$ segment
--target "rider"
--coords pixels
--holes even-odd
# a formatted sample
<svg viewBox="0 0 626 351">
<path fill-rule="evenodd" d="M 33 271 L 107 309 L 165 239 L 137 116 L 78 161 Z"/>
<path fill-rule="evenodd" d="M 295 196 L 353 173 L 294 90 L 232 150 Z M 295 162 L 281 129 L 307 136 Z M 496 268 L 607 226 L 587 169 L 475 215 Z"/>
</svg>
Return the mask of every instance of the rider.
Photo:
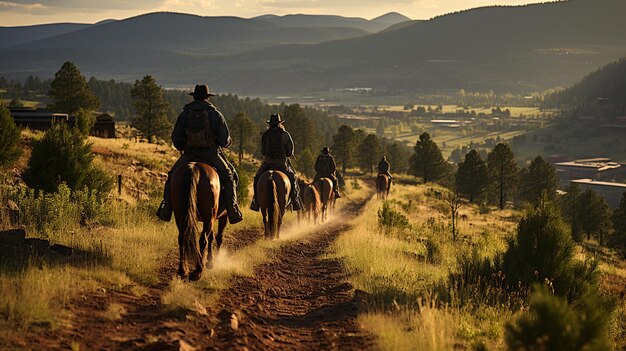
<svg viewBox="0 0 626 351">
<path fill-rule="evenodd" d="M 330 178 L 333 183 L 335 198 L 340 198 L 338 180 L 336 176 L 336 163 L 332 155 L 331 155 L 328 147 L 323 147 L 321 154 L 317 158 L 315 164 L 315 169 L 316 173 L 314 181 L 318 181 L 320 179 L 324 177 Z"/>
<path fill-rule="evenodd" d="M 381 160 L 378 165 L 378 174 L 383 174 L 387 175 L 390 181 L 392 180 L 392 177 L 390 173 L 390 163 L 387 161 L 386 156 L 383 156 Z"/>
<path fill-rule="evenodd" d="M 193 93 L 188 94 L 194 97 L 194 101 L 184 106 L 183 110 L 178 117 L 171 138 L 175 147 L 183 153 L 171 169 L 165 184 L 164 199 L 157 214 L 160 219 L 166 221 L 171 221 L 172 211 L 170 193 L 170 179 L 175 170 L 186 163 L 193 161 L 205 162 L 216 169 L 219 177 L 229 221 L 232 224 L 240 222 L 243 218 L 237 203 L 235 174 L 234 169 L 222 152 L 222 148 L 227 148 L 231 143 L 230 133 L 224 117 L 209 101 L 209 97 L 216 95 L 209 93 L 208 85 L 196 85 Z"/>
<path fill-rule="evenodd" d="M 300 193 L 298 185 L 296 181 L 295 172 L 291 164 L 288 160 L 293 154 L 294 150 L 294 145 L 291 135 L 284 129 L 282 117 L 278 114 L 272 114 L 266 123 L 269 125 L 267 130 L 262 134 L 262 153 L 264 160 L 254 178 L 253 187 L 255 193 L 251 204 L 250 209 L 254 211 L 259 211 L 259 205 L 256 198 L 256 185 L 260 176 L 265 172 L 269 170 L 277 170 L 286 174 L 290 181 L 292 190 L 290 195 L 293 210 L 298 211 L 302 206 L 299 194 Z"/>
</svg>

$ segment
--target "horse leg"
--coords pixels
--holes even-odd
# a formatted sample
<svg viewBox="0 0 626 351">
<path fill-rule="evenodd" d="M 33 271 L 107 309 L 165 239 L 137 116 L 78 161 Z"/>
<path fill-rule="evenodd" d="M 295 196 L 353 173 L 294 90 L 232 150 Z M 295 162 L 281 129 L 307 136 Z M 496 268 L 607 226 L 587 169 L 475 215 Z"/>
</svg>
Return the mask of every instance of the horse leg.
<svg viewBox="0 0 626 351">
<path fill-rule="evenodd" d="M 204 267 L 207 263 L 212 261 L 211 247 L 212 235 L 211 229 L 211 225 L 204 222 L 203 226 L 203 230 L 200 237 L 200 249 L 202 256 L 200 265 L 197 267 L 202 271 Z"/>
<path fill-rule="evenodd" d="M 216 255 L 219 254 L 220 250 L 223 240 L 223 234 L 228 223 L 228 219 L 227 216 L 223 216 L 218 219 L 218 229 L 216 237 Z"/>
<path fill-rule="evenodd" d="M 214 238 L 214 231 L 211 230 L 211 231 L 208 236 L 208 261 L 206 265 L 206 266 L 208 269 L 212 269 L 214 266 L 212 249 L 212 245 Z"/>
<path fill-rule="evenodd" d="M 266 209 L 262 209 L 262 214 L 264 226 L 264 234 L 265 238 L 269 238 L 270 237 L 269 228 L 269 224 L 267 220 L 267 211 Z"/>
<path fill-rule="evenodd" d="M 183 241 L 182 234 L 179 234 L 178 238 L 179 246 L 179 263 L 178 274 L 181 279 L 182 279 L 186 278 L 187 272 L 185 268 L 186 264 L 185 263 L 186 257 L 184 257 L 183 246 Z"/>
</svg>

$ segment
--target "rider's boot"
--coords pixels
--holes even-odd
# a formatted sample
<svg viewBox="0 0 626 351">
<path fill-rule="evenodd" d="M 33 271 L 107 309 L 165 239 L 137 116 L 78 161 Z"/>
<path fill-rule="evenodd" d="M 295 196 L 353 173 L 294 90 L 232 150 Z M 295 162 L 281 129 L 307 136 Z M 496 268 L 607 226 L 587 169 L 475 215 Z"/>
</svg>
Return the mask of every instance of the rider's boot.
<svg viewBox="0 0 626 351">
<path fill-rule="evenodd" d="M 334 191 L 335 198 L 341 198 L 341 196 L 338 188 L 335 188 Z"/>
<path fill-rule="evenodd" d="M 259 210 L 259 206 L 256 199 L 256 194 L 255 194 L 252 199 L 250 206 L 250 209 L 253 211 L 258 212 Z"/>
<path fill-rule="evenodd" d="M 172 211 L 170 193 L 170 180 L 168 175 L 164 188 L 164 193 L 163 200 L 156 214 L 159 219 L 167 222 L 171 221 L 172 215 Z"/>
<path fill-rule="evenodd" d="M 234 180 L 229 171 L 228 174 L 224 174 L 220 179 L 223 186 L 224 198 L 229 221 L 230 224 L 235 224 L 243 220 L 243 216 L 238 206 Z"/>
<path fill-rule="evenodd" d="M 250 210 L 257 212 L 259 211 L 259 207 L 256 194 L 256 187 L 259 177 L 260 171 L 258 171 L 253 180 L 253 197 L 250 206 Z"/>
</svg>

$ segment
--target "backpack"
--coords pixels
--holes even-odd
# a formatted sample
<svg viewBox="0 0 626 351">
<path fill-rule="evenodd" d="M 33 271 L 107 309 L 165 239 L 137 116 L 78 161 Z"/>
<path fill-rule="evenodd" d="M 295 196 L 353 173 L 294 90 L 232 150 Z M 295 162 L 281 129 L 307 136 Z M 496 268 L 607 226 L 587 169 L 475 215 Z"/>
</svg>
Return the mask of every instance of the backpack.
<svg viewBox="0 0 626 351">
<path fill-rule="evenodd" d="M 196 148 L 206 148 L 215 146 L 215 140 L 210 126 L 209 117 L 209 111 L 205 110 L 189 110 L 190 114 L 188 118 L 188 126 L 186 131 L 187 137 L 187 147 Z"/>
</svg>

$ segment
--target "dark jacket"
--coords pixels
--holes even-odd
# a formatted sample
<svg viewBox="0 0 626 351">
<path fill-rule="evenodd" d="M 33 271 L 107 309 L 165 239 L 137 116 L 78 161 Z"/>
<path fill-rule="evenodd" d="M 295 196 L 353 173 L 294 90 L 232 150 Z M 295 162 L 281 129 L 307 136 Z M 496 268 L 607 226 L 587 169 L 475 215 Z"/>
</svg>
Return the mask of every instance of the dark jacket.
<svg viewBox="0 0 626 351">
<path fill-rule="evenodd" d="M 381 173 L 389 173 L 390 167 L 390 166 L 389 162 L 385 160 L 381 160 L 378 165 L 378 172 Z"/>
<path fill-rule="evenodd" d="M 334 159 L 331 154 L 326 155 L 322 154 L 317 157 L 315 164 L 315 170 L 317 174 L 324 175 L 333 175 L 336 170 L 336 164 Z"/>
<path fill-rule="evenodd" d="M 226 148 L 231 144 L 231 139 L 228 127 L 224 117 L 211 103 L 203 100 L 197 100 L 185 105 L 185 106 L 177 119 L 171 138 L 176 149 L 182 151 L 186 149 L 187 130 L 189 123 L 188 118 L 190 115 L 190 110 L 198 111 L 199 110 L 207 110 L 209 115 L 211 129 L 215 138 L 216 143 L 218 146 Z"/>
<path fill-rule="evenodd" d="M 271 127 L 262 134 L 262 154 L 264 157 L 266 163 L 275 164 L 282 164 L 286 163 L 287 159 L 293 155 L 294 151 L 294 144 L 291 136 L 285 129 L 275 126 L 277 127 Z"/>
</svg>

